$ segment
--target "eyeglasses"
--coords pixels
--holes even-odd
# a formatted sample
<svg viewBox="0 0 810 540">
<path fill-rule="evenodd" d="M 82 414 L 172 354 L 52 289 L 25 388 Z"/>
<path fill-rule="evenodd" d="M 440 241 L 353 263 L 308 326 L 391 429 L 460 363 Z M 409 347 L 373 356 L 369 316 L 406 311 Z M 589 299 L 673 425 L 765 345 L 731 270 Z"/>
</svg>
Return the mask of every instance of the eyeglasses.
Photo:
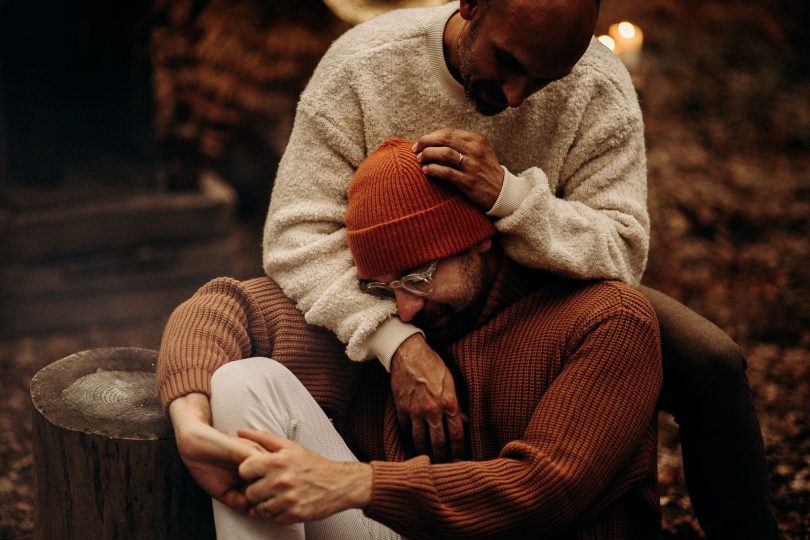
<svg viewBox="0 0 810 540">
<path fill-rule="evenodd" d="M 439 261 L 437 260 L 432 262 L 424 272 L 411 274 L 406 275 L 399 279 L 386 283 L 374 281 L 362 280 L 358 280 L 358 285 L 361 291 L 380 297 L 387 298 L 394 298 L 396 289 L 401 288 L 407 292 L 416 296 L 425 297 L 431 295 L 433 291 L 432 277 L 437 267 Z"/>
</svg>

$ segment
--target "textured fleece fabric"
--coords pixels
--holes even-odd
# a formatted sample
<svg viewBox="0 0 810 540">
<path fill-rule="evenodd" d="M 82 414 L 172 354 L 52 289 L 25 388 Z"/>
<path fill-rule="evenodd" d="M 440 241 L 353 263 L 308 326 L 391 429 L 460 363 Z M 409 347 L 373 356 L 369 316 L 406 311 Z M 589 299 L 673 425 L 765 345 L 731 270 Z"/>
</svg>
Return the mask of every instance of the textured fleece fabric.
<svg viewBox="0 0 810 540">
<path fill-rule="evenodd" d="M 347 187 L 355 169 L 381 142 L 395 135 L 415 139 L 438 128 L 453 127 L 486 134 L 507 174 L 505 184 L 523 195 L 511 197 L 505 192 L 491 213 L 501 217 L 495 222 L 505 254 L 524 266 L 546 270 L 575 279 L 615 279 L 636 285 L 647 261 L 649 226 L 646 204 L 646 166 L 641 114 L 631 80 L 618 58 L 595 40 L 569 75 L 529 97 L 522 106 L 489 118 L 476 113 L 447 69 L 442 52 L 442 37 L 446 21 L 458 8 L 454 3 L 438 7 L 401 10 L 382 15 L 354 28 L 338 39 L 322 59 L 299 102 L 293 131 L 276 176 L 264 236 L 264 269 L 304 313 L 308 323 L 330 328 L 347 347 L 347 355 L 356 361 L 378 356 L 384 363 L 403 338 L 404 324 L 396 320 L 394 303 L 372 297 L 357 290 L 355 270 L 348 250 L 344 220 Z M 384 338 L 374 334 L 388 327 L 397 329 Z"/>
<path fill-rule="evenodd" d="M 425 456 L 416 456 L 408 435 L 401 438 L 388 375 L 378 363 L 352 363 L 343 354 L 343 346 L 326 329 L 305 325 L 302 315 L 268 277 L 242 282 L 223 278 L 209 283 L 173 313 L 167 326 L 158 360 L 158 391 L 165 407 L 173 398 L 195 391 L 210 393 L 210 375 L 227 361 L 254 356 L 271 356 L 291 370 L 329 415 L 355 454 L 373 466 L 372 500 L 364 513 L 409 538 L 511 538 L 646 539 L 657 537 L 659 518 L 656 491 L 656 427 L 654 410 L 661 381 L 659 332 L 652 308 L 638 292 L 618 282 L 598 283 L 569 281 L 521 268 L 507 261 L 502 264 L 481 313 L 466 336 L 451 344 L 433 344 L 455 375 L 463 408 L 469 416 L 465 462 L 433 463 Z"/>
</svg>

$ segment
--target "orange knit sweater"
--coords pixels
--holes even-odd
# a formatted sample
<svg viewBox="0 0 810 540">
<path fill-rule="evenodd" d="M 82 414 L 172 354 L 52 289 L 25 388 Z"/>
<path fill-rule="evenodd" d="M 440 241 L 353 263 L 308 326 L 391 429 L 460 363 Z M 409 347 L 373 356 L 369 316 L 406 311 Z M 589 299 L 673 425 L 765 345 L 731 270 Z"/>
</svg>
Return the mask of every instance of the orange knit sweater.
<svg viewBox="0 0 810 540">
<path fill-rule="evenodd" d="M 364 513 L 410 538 L 527 537 L 631 539 L 656 537 L 659 520 L 656 482 L 656 425 L 654 412 L 661 381 L 659 330 L 652 310 L 640 293 L 617 282 L 574 282 L 527 270 L 504 261 L 478 321 L 469 335 L 439 351 L 454 373 L 464 409 L 469 413 L 467 461 L 433 465 L 426 456 L 415 456 L 412 445 L 398 430 L 388 375 L 377 362 L 357 363 L 344 358 L 343 347 L 327 330 L 306 325 L 301 314 L 268 277 L 241 282 L 222 277 L 207 284 L 172 314 L 165 332 L 158 361 L 158 389 L 164 408 L 175 398 L 194 391 L 210 393 L 210 375 L 226 361 L 253 356 L 271 356 L 291 369 L 331 417 L 358 457 L 371 461 L 374 475 L 372 501 Z"/>
</svg>

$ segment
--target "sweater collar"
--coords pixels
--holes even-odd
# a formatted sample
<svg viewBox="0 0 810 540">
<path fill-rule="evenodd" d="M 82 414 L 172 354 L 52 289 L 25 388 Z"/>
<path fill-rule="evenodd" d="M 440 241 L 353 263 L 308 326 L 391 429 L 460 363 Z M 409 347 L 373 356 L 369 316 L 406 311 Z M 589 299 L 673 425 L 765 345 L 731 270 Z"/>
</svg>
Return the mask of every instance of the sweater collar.
<svg viewBox="0 0 810 540">
<path fill-rule="evenodd" d="M 507 258 L 499 249 L 494 247 L 494 249 L 498 249 L 498 265 L 492 285 L 487 295 L 479 315 L 476 319 L 471 330 L 485 324 L 505 308 L 513 304 L 527 295 L 537 286 L 537 282 L 528 275 L 531 271 L 524 268 Z"/>
<path fill-rule="evenodd" d="M 443 38 L 445 27 L 448 21 L 459 9 L 458 2 L 451 2 L 436 10 L 436 16 L 428 22 L 427 31 L 428 65 L 431 72 L 445 91 L 456 100 L 466 103 L 467 99 L 462 85 L 453 77 L 448 68 L 445 60 L 443 48 Z"/>
</svg>

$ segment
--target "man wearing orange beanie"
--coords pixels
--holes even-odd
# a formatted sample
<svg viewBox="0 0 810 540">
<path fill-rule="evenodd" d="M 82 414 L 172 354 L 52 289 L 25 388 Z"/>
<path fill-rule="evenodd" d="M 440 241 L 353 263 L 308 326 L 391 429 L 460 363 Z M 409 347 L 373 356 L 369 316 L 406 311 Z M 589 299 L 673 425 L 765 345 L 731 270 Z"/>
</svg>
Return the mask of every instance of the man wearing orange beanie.
<svg viewBox="0 0 810 540">
<path fill-rule="evenodd" d="M 393 315 L 393 302 L 371 298 L 348 286 L 354 276 L 345 238 L 346 189 L 357 166 L 381 143 L 395 133 L 417 140 L 413 150 L 429 175 L 455 186 L 494 220 L 503 253 L 521 265 L 580 280 L 611 279 L 638 286 L 647 261 L 650 231 L 643 119 L 634 87 L 621 61 L 593 37 L 600 0 L 461 0 L 429 8 L 393 10 L 356 26 L 335 41 L 319 63 L 298 102 L 294 125 L 274 180 L 264 237 L 264 270 L 296 304 L 309 323 L 329 328 L 345 345 L 347 355 L 354 361 L 378 361 L 389 371 L 401 424 L 410 427 L 417 448 L 458 448 L 464 439 L 454 377 L 412 325 Z M 768 466 L 740 348 L 718 327 L 662 293 L 640 287 L 656 309 L 662 333 L 664 380 L 659 407 L 677 420 L 691 503 L 708 538 L 768 540 L 779 536 L 768 495 Z"/>
<path fill-rule="evenodd" d="M 158 381 L 161 400 L 170 412 L 184 460 L 204 488 L 209 470 L 182 451 L 185 438 L 202 421 L 211 420 L 220 435 L 210 437 L 211 444 L 248 487 L 218 494 L 215 511 L 218 533 L 223 538 L 392 538 L 399 534 L 412 538 L 564 536 L 568 538 L 653 538 L 658 526 L 655 407 L 661 382 L 659 330 L 652 309 L 640 293 L 621 283 L 572 281 L 519 266 L 501 254 L 492 222 L 452 187 L 428 179 L 411 150 L 412 141 L 393 138 L 379 147 L 359 167 L 348 190 L 347 240 L 356 268 L 356 286 L 365 293 L 394 298 L 399 318 L 416 323 L 460 383 L 467 435 L 458 461 L 436 464 L 415 449 L 409 435 L 399 430 L 389 374 L 378 364 L 350 362 L 332 333 L 306 324 L 301 313 L 268 277 L 241 282 L 224 278 L 210 282 L 174 312 L 167 326 L 159 355 Z M 178 395 L 210 400 L 213 419 L 198 419 Z M 250 518 L 232 510 L 239 506 L 249 509 Z"/>
</svg>

